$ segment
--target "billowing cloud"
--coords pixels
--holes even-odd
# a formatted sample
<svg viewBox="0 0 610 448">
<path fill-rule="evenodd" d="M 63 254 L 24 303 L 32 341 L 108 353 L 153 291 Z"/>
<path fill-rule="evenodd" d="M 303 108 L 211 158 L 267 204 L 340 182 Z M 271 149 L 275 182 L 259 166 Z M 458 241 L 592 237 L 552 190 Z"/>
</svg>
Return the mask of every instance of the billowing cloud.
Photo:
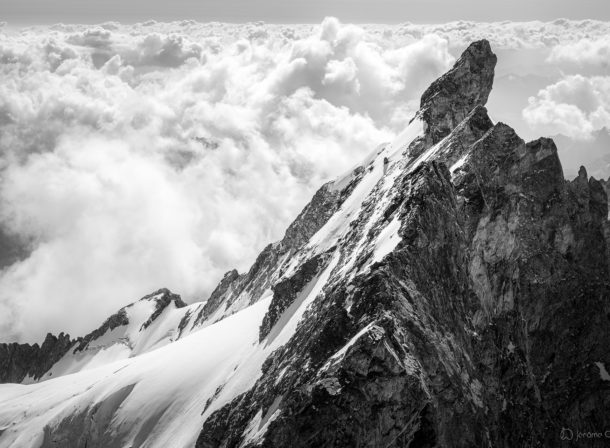
<svg viewBox="0 0 610 448">
<path fill-rule="evenodd" d="M 344 171 L 381 142 L 391 138 L 414 112 L 422 89 L 454 62 L 445 39 L 435 36 L 406 41 L 383 40 L 363 29 L 327 19 L 321 25 L 296 28 L 247 24 L 238 30 L 211 25 L 204 29 L 192 21 L 169 26 L 152 22 L 129 27 L 111 23 L 92 27 L 61 25 L 3 34 L 0 46 L 2 81 L 0 85 L 0 219 L 5 232 L 29 244 L 28 257 L 4 269 L 0 276 L 0 339 L 39 340 L 46 331 L 67 331 L 76 336 L 90 330 L 117 308 L 157 288 L 167 285 L 189 300 L 205 298 L 228 268 L 247 269 L 264 244 L 280 238 L 285 227 L 323 182 Z"/>
<path fill-rule="evenodd" d="M 547 135 L 562 134 L 575 139 L 585 140 L 591 139 L 594 132 L 605 127 L 610 127 L 610 77 L 595 76 L 591 77 L 585 77 L 581 75 L 570 75 L 553 84 L 548 86 L 540 91 L 537 96 L 529 98 L 529 105 L 523 111 L 524 118 L 530 126 L 539 132 Z"/>
<path fill-rule="evenodd" d="M 487 23 L 468 21 L 458 21 L 440 24 L 414 24 L 408 23 L 385 29 L 391 32 L 396 36 L 403 36 L 408 35 L 417 38 L 430 34 L 434 34 L 446 38 L 455 46 L 464 46 L 474 40 L 485 38 L 494 43 L 495 49 L 516 49 L 549 48 L 558 45 L 567 45 L 578 42 L 584 39 L 597 39 L 606 37 L 610 29 L 610 23 L 594 20 L 574 20 L 558 19 L 551 22 L 532 21 L 528 22 L 512 22 L 508 21 Z"/>
<path fill-rule="evenodd" d="M 548 58 L 548 62 L 560 66 L 563 71 L 575 73 L 600 74 L 610 74 L 610 37 L 606 35 L 595 39 L 587 38 L 574 42 L 555 46 L 552 50 Z"/>
<path fill-rule="evenodd" d="M 26 245 L 23 259 L 0 272 L 0 339 L 40 340 L 46 331 L 65 331 L 81 336 L 119 307 L 161 286 L 170 287 L 188 300 L 205 299 L 225 271 L 234 267 L 244 271 L 266 244 L 277 239 L 322 182 L 343 172 L 376 146 L 399 132 L 417 109 L 421 92 L 431 81 L 450 67 L 456 55 L 471 41 L 488 37 L 497 52 L 507 54 L 498 64 L 499 77 L 542 70 L 550 85 L 527 103 L 490 107 L 493 117 L 527 129 L 521 118 L 536 127 L 535 134 L 563 132 L 581 139 L 607 122 L 607 83 L 598 71 L 581 78 L 559 79 L 561 69 L 570 65 L 567 54 L 591 54 L 591 60 L 602 59 L 604 49 L 568 50 L 585 39 L 600 43 L 610 32 L 610 24 L 596 21 L 567 21 L 516 23 L 453 22 L 441 25 L 344 25 L 332 17 L 317 25 L 223 24 L 188 21 L 165 23 L 152 21 L 131 25 L 109 22 L 94 26 L 65 24 L 19 30 L 0 28 L 0 240 L 7 236 Z"/>
</svg>

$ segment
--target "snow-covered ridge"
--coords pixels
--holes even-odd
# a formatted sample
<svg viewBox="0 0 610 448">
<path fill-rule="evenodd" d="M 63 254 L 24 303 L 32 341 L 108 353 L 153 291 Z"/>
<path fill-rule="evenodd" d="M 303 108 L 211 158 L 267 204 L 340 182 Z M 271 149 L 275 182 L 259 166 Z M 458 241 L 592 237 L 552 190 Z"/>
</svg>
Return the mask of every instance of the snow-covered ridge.
<svg viewBox="0 0 610 448">
<path fill-rule="evenodd" d="M 61 435 L 53 438 L 61 446 L 84 446 L 89 431 L 99 431 L 109 446 L 113 437 L 120 437 L 119 446 L 139 446 L 147 439 L 149 446 L 191 446 L 201 426 L 201 413 L 206 403 L 235 373 L 235 368 L 247 357 L 258 337 L 258 324 L 265 313 L 268 300 L 263 301 L 218 323 L 172 343 L 134 357 L 128 357 L 126 351 L 118 353 L 119 349 L 106 349 L 106 354 L 113 350 L 114 359 L 42 382 L 28 385 L 0 384 L 0 447 L 33 447 L 51 443 L 43 429 L 46 425 L 56 428 Z M 173 320 L 176 308 L 169 310 L 168 317 L 152 334 L 159 334 Z M 245 373 L 234 386 L 239 393 L 255 371 Z M 142 349 L 155 342 L 153 338 L 140 341 Z M 72 418 L 74 423 L 61 425 L 64 418 Z M 121 333 L 128 336 L 134 326 Z M 102 360 L 94 356 L 89 363 Z M 109 412 L 105 414 L 97 409 L 105 409 Z M 120 435 L 113 434 L 116 429 Z"/>
<path fill-rule="evenodd" d="M 0 385 L 0 446 L 36 446 L 50 443 L 42 428 L 49 426 L 67 443 L 81 443 L 74 434 L 93 430 L 91 421 L 98 425 L 111 423 L 96 416 L 97 409 L 109 407 L 118 434 L 104 433 L 100 440 L 110 440 L 120 436 L 124 446 L 140 446 L 146 430 L 154 425 L 155 431 L 145 437 L 148 446 L 159 447 L 193 445 L 204 418 L 255 384 L 267 356 L 290 340 L 308 307 L 320 294 L 333 274 L 339 269 L 350 269 L 341 250 L 337 250 L 320 273 L 310 280 L 290 306 L 283 312 L 264 339 L 259 342 L 259 329 L 274 293 L 268 288 L 259 296 L 221 307 L 200 323 L 194 320 L 205 304 L 200 302 L 186 307 L 179 299 L 168 300 L 171 292 L 162 290 L 121 309 L 99 329 L 78 342 L 37 383 L 26 385 Z M 363 201 L 377 188 L 387 193 L 398 172 L 402 150 L 421 134 L 422 123 L 416 120 L 395 143 L 376 150 L 369 159 L 357 184 L 324 226 L 299 249 L 276 265 L 275 281 L 290 276 L 294 268 L 321 251 L 326 250 L 349 233 L 349 223 L 358 218 Z M 396 225 L 390 225 L 379 241 L 369 246 L 381 258 L 395 242 Z M 31 408 L 33 413 L 23 415 L 24 406 Z M 158 305 L 161 300 L 166 304 L 161 310 Z M 325 188 L 332 189 L 332 183 Z"/>
<path fill-rule="evenodd" d="M 162 289 L 122 308 L 116 313 L 107 319 L 101 326 L 84 337 L 76 340 L 64 355 L 40 378 L 26 377 L 22 383 L 26 384 L 38 381 L 44 381 L 52 378 L 98 367 L 118 360 L 130 358 L 155 349 L 174 341 L 179 335 L 178 324 L 191 307 L 187 306 L 178 295 L 172 294 L 168 289 Z"/>
<path fill-rule="evenodd" d="M 477 294 L 487 301 L 495 300 L 483 263 L 468 265 L 467 242 L 457 201 L 469 202 L 468 213 L 489 213 L 477 176 L 490 175 L 478 159 L 491 158 L 489 172 L 496 173 L 496 160 L 526 167 L 528 176 L 509 180 L 527 188 L 531 171 L 557 173 L 557 167 L 534 166 L 544 156 L 552 162 L 553 148 L 547 140 L 526 145 L 506 125 L 492 123 L 484 108 L 496 59 L 486 42 L 476 42 L 444 78 L 451 86 L 465 82 L 469 89 L 446 89 L 444 83 L 435 83 L 432 98 L 395 141 L 377 146 L 359 167 L 322 187 L 287 231 L 283 240 L 266 247 L 248 273 L 229 272 L 207 302 L 185 306 L 167 290 L 147 297 L 121 310 L 97 331 L 77 344 L 53 367 L 47 380 L 28 385 L 0 384 L 0 447 L 78 446 L 183 447 L 255 446 L 266 441 L 272 446 L 318 446 L 313 439 L 328 430 L 326 447 L 344 433 L 366 443 L 343 442 L 343 446 L 412 446 L 415 438 L 429 445 L 451 446 L 444 438 L 461 425 L 491 419 L 499 406 L 485 407 L 481 377 L 474 366 L 482 363 L 470 346 L 486 342 L 472 330 Z M 478 231 L 476 224 L 472 259 L 502 256 L 496 224 Z M 457 435 L 460 446 L 493 446 L 490 434 L 474 426 Z M 529 336 L 511 332 L 511 356 L 519 355 Z M 467 198 L 458 198 L 453 181 L 460 184 Z M 493 326 L 490 357 L 497 356 Z M 595 361 L 610 366 L 598 349 Z M 581 186 L 583 198 L 589 187 L 585 176 Z M 515 390 L 526 389 L 517 375 Z M 294 432 L 312 435 L 294 441 Z M 469 290 L 468 275 L 474 275 L 475 285 Z M 479 445 L 467 437 L 484 437 Z M 496 384 L 491 401 L 502 389 Z M 531 216 L 526 214 L 524 220 L 531 227 Z M 527 388 L 537 378 L 527 377 Z M 492 219 L 484 215 L 482 227 Z"/>
<path fill-rule="evenodd" d="M 87 431 L 98 431 L 97 444 L 120 440 L 122 446 L 140 446 L 143 442 L 152 447 L 192 445 L 204 419 L 253 386 L 262 373 L 263 365 L 271 354 L 291 339 L 308 308 L 331 283 L 369 268 L 393 250 L 400 241 L 397 217 L 387 220 L 387 210 L 400 192 L 396 183 L 405 172 L 434 157 L 437 146 L 416 157 L 409 156 L 410 146 L 425 136 L 426 124 L 416 117 L 394 142 L 376 147 L 362 165 L 341 178 L 322 187 L 287 231 L 284 240 L 267 247 L 248 274 L 226 275 L 213 307 L 207 313 L 205 302 L 186 306 L 164 289 L 122 309 L 97 330 L 80 341 L 36 385 L 0 385 L 0 446 L 34 446 L 50 443 L 45 427 L 53 428 L 54 439 L 76 446 L 85 440 Z M 330 254 L 321 270 L 305 285 L 259 342 L 259 329 L 273 297 L 273 286 L 281 279 L 290 277 L 306 261 L 325 252 Z M 22 415 L 23 406 L 34 408 L 34 415 Z M 110 408 L 102 417 L 97 411 Z M 166 306 L 158 308 L 161 299 Z"/>
</svg>

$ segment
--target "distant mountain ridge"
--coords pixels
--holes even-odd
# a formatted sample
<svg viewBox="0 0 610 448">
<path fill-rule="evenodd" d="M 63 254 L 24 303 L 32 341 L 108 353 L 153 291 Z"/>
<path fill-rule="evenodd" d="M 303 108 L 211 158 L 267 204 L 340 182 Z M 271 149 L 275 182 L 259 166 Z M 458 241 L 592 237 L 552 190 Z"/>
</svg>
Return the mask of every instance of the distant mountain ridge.
<svg viewBox="0 0 610 448">
<path fill-rule="evenodd" d="M 590 178 L 583 167 L 574 181 L 566 181 L 554 142 L 546 137 L 526 143 L 507 124 L 491 122 L 485 107 L 493 82 L 496 59 L 487 41 L 472 42 L 452 68 L 423 93 L 420 110 L 395 141 L 378 146 L 359 167 L 320 188 L 280 241 L 265 248 L 247 273 L 227 272 L 207 302 L 188 305 L 165 289 L 122 309 L 89 336 L 71 343 L 62 356 L 51 356 L 21 371 L 0 360 L 2 378 L 32 380 L 35 384 L 0 384 L 0 447 L 255 447 L 506 447 L 571 446 L 564 429 L 595 431 L 610 427 L 610 225 L 608 219 L 608 183 Z M 605 446 L 605 440 L 590 439 L 590 446 Z"/>
<path fill-rule="evenodd" d="M 26 382 L 41 381 L 60 375 L 65 375 L 124 357 L 133 356 L 160 345 L 171 342 L 176 322 L 167 331 L 156 335 L 148 329 L 163 314 L 162 320 L 169 320 L 167 314 L 172 310 L 178 310 L 187 306 L 179 296 L 164 288 L 122 308 L 107 319 L 101 326 L 85 336 L 72 340 L 69 335 L 62 333 L 56 337 L 51 334 L 47 335 L 42 345 L 30 344 L 7 343 L 0 344 L 0 382 Z M 110 351 L 115 353 L 109 357 Z M 183 317 L 181 313 L 178 321 Z"/>
<path fill-rule="evenodd" d="M 559 155 L 563 165 L 570 167 L 578 167 L 582 165 L 589 167 L 590 173 L 593 177 L 600 178 L 610 178 L 610 130 L 603 128 L 593 133 L 591 140 L 586 141 L 574 140 L 561 134 L 552 137 L 558 149 Z M 577 174 L 577 168 L 566 169 L 565 173 L 567 178 L 574 178 Z"/>
</svg>

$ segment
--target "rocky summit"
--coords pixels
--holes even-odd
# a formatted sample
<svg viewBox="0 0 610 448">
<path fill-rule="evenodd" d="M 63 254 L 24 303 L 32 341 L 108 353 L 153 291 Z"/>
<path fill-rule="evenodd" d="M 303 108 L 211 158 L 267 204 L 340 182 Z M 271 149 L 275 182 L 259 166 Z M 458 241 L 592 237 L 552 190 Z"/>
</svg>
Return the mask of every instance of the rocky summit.
<svg viewBox="0 0 610 448">
<path fill-rule="evenodd" d="M 200 448 L 275 447 L 530 447 L 609 446 L 604 432 L 610 429 L 610 229 L 608 218 L 608 184 L 588 177 L 584 167 L 575 179 L 566 181 L 554 142 L 547 138 L 525 143 L 507 124 L 493 123 L 484 107 L 492 88 L 496 57 L 487 41 L 471 43 L 451 69 L 423 93 L 420 110 L 395 141 L 379 146 L 356 169 L 320 188 L 280 241 L 266 247 L 248 273 L 228 272 L 207 301 L 188 305 L 165 289 L 124 308 L 85 338 L 49 337 L 42 346 L 0 345 L 0 424 L 0 447 L 196 447 Z"/>
</svg>

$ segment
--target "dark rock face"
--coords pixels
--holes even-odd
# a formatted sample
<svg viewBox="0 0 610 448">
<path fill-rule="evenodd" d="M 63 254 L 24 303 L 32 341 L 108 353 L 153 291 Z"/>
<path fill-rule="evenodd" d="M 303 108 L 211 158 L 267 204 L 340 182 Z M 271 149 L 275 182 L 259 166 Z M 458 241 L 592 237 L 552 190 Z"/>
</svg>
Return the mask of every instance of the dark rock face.
<svg viewBox="0 0 610 448">
<path fill-rule="evenodd" d="M 466 116 L 475 106 L 485 104 L 492 89 L 494 73 L 497 58 L 492 52 L 488 42 L 484 40 L 472 43 L 464 52 L 451 70 L 431 84 L 422 96 L 420 106 L 420 113 L 428 127 L 427 134 L 432 144 L 437 143 L 450 133 Z"/>
<path fill-rule="evenodd" d="M 273 286 L 273 298 L 260 328 L 260 342 L 266 337 L 271 329 L 277 322 L 283 312 L 293 303 L 297 296 L 310 281 L 319 273 L 321 269 L 328 260 L 327 254 L 321 254 L 308 260 L 299 268 L 295 274 L 290 277 L 280 281 Z"/>
<path fill-rule="evenodd" d="M 606 364 L 610 361 L 606 347 L 610 337 L 607 328 L 610 292 L 607 272 L 608 260 L 603 229 L 607 214 L 607 200 L 596 180 L 587 181 L 586 173 L 571 183 L 565 182 L 555 146 L 551 140 L 543 139 L 525 144 L 507 126 L 500 124 L 472 148 L 472 161 L 457 175 L 456 186 L 463 199 L 469 225 L 467 231 L 472 237 L 469 269 L 474 289 L 482 305 L 474 320 L 480 336 L 474 339 L 485 395 L 485 403 L 496 419 L 488 427 L 496 446 L 559 446 L 561 428 L 590 428 L 607 426 L 607 386 L 601 379 L 595 361 Z"/>
<path fill-rule="evenodd" d="M 262 406 L 263 415 L 277 397 L 281 397 L 281 414 L 269 426 L 262 446 L 386 446 L 392 443 L 404 447 L 414 437 L 428 443 L 438 440 L 435 411 L 429 389 L 433 385 L 455 405 L 457 397 L 472 393 L 457 372 L 450 377 L 443 363 L 458 364 L 452 357 L 458 357 L 469 367 L 468 359 L 458 351 L 468 343 L 468 337 L 458 324 L 465 312 L 466 304 L 452 298 L 456 284 L 467 291 L 467 274 L 462 253 L 439 243 L 431 250 L 418 244 L 422 229 L 427 229 L 430 241 L 436 241 L 442 231 L 445 237 L 464 238 L 455 220 L 457 202 L 447 193 L 452 191 L 447 171 L 440 166 L 424 165 L 411 178 L 405 179 L 402 188 L 410 191 L 411 207 L 405 208 L 405 200 L 397 211 L 408 224 L 400 233 L 412 240 L 396 257 L 349 282 L 340 279 L 325 292 L 323 300 L 317 301 L 291 342 L 277 351 L 269 361 L 263 376 L 251 392 L 237 399 L 206 421 L 198 442 L 200 447 L 239 446 L 244 426 Z M 452 347 L 436 345 L 451 327 L 459 331 L 460 340 Z M 430 269 L 439 270 L 447 279 L 444 285 L 429 282 Z M 360 336 L 339 356 L 331 357 L 360 332 Z M 439 298 L 429 304 L 421 294 L 424 290 Z M 427 367 L 436 374 L 435 385 L 426 380 Z M 434 225 L 439 218 L 456 224 L 440 227 Z M 455 429 L 469 429 L 448 417 Z M 345 311 L 347 301 L 353 302 L 350 312 Z M 276 383 L 280 371 L 286 372 L 280 382 Z M 470 416 L 474 412 L 466 407 L 462 412 Z M 474 295 L 465 295 L 474 303 Z M 401 282 L 409 277 L 410 285 Z M 459 382 L 451 381 L 456 374 Z M 415 290 L 421 284 L 422 291 Z"/>
<path fill-rule="evenodd" d="M 118 327 L 128 325 L 129 321 L 126 309 L 132 305 L 128 305 L 109 317 L 102 325 L 92 332 L 81 338 L 78 338 L 76 347 L 74 349 L 74 353 L 85 350 L 89 345 L 93 341 L 104 335 L 107 331 L 111 331 Z M 142 324 L 141 329 L 143 330 L 149 327 L 171 303 L 175 304 L 176 308 L 181 308 L 187 306 L 178 294 L 175 294 L 166 288 L 163 288 L 142 298 L 138 301 L 146 301 L 155 300 L 155 310 L 147 320 Z"/>
<path fill-rule="evenodd" d="M 18 383 L 22 381 L 28 376 L 36 380 L 42 377 L 51 367 L 56 362 L 67 352 L 73 343 L 68 334 L 60 333 L 57 337 L 49 333 L 46 337 L 41 346 L 37 344 L 32 344 L 4 343 L 0 344 L 0 383 Z"/>
<path fill-rule="evenodd" d="M 34 380 L 40 380 L 46 372 L 70 350 L 75 354 L 86 349 L 90 343 L 115 328 L 129 324 L 126 306 L 116 313 L 109 317 L 101 326 L 84 337 L 71 340 L 69 335 L 61 333 L 57 337 L 49 333 L 41 346 L 34 344 L 0 343 L 0 383 L 18 383 L 29 377 Z M 155 300 L 155 310 L 140 328 L 144 330 L 154 322 L 169 305 L 173 303 L 178 309 L 186 306 L 179 295 L 171 293 L 168 289 L 163 288 L 139 300 Z"/>
<path fill-rule="evenodd" d="M 360 178 L 356 171 L 353 181 L 341 191 L 334 190 L 330 183 L 322 186 L 289 227 L 281 241 L 267 246 L 256 259 L 254 264 L 246 274 L 239 274 L 234 270 L 227 273 L 216 288 L 195 320 L 195 324 L 203 322 L 221 306 L 229 307 L 238 299 L 245 298 L 249 304 L 256 302 L 266 290 L 274 285 L 278 278 L 282 265 L 320 229 L 340 206 L 345 197 L 357 184 Z"/>
<path fill-rule="evenodd" d="M 216 287 L 198 314 L 195 318 L 194 324 L 199 325 L 217 310 L 224 302 L 229 297 L 236 297 L 243 288 L 245 280 L 244 275 L 240 275 L 237 270 L 234 269 L 225 273 L 219 284 Z M 191 318 L 191 314 L 186 314 L 179 325 L 181 333 L 186 328 Z"/>
<path fill-rule="evenodd" d="M 425 91 L 417 118 L 425 121 L 424 134 L 402 149 L 402 157 L 380 146 L 375 158 L 340 182 L 325 184 L 288 229 L 282 241 L 267 246 L 247 273 L 227 272 L 196 320 L 226 315 L 260 299 L 269 288 L 274 293 L 252 348 L 266 356 L 269 343 L 302 303 L 298 324 L 287 343 L 277 346 L 264 362 L 251 389 L 227 402 L 216 403 L 226 383 L 201 405 L 205 418 L 196 448 L 415 447 L 568 447 L 578 442 L 561 438 L 567 432 L 605 432 L 610 426 L 610 225 L 608 219 L 608 183 L 590 178 L 583 167 L 576 179 L 566 182 L 554 141 L 544 138 L 526 143 L 507 124 L 491 122 L 484 105 L 490 92 L 496 59 L 486 41 L 472 43 L 452 69 Z M 135 387 L 129 384 L 68 415 L 46 429 L 40 444 L 46 446 L 145 446 L 161 415 L 150 414 L 134 439 L 122 440 L 112 418 Z M 11 380 L 42 374 L 71 346 L 81 350 L 108 330 L 129 323 L 125 307 L 88 336 L 72 343 L 68 336 L 48 337 L 43 346 L 0 345 L 0 373 Z M 178 296 L 163 289 L 141 300 L 156 300 L 155 312 L 141 327 L 145 329 L 171 304 L 185 306 Z M 584 440 L 582 446 L 606 447 L 608 440 L 603 437 Z M 327 239 L 309 239 L 338 213 L 323 233 Z"/>
<path fill-rule="evenodd" d="M 362 206 L 357 220 L 332 254 L 339 261 L 290 340 L 268 358 L 254 387 L 208 416 L 195 446 L 202 448 L 250 446 L 279 447 L 508 447 L 572 446 L 560 438 L 562 427 L 578 431 L 602 431 L 610 426 L 610 383 L 603 373 L 610 364 L 610 287 L 608 237 L 608 201 L 604 184 L 588 178 L 584 169 L 573 182 L 565 181 L 555 145 L 549 138 L 526 143 L 507 125 L 491 123 L 483 106 L 489 94 L 496 60 L 486 41 L 471 45 L 453 69 L 430 87 L 422 98 L 421 115 L 427 124 L 426 134 L 405 152 L 411 156 L 395 179 L 379 223 L 371 223 L 384 193 L 377 187 Z M 394 216 L 400 219 L 400 242 L 388 255 L 366 267 L 371 254 L 359 254 L 354 275 L 344 275 L 341 269 L 365 234 L 372 240 Z M 312 275 L 313 270 L 299 281 L 289 279 L 278 285 L 261 336 L 268 333 L 274 322 Z M 415 157 L 440 142 L 433 157 L 417 164 Z M 257 439 L 247 436 L 259 416 Z M 587 440 L 588 446 L 605 446 L 606 440 Z"/>
<path fill-rule="evenodd" d="M 129 321 L 127 315 L 126 310 L 123 308 L 105 320 L 103 324 L 95 330 L 84 337 L 77 339 L 77 345 L 72 352 L 76 353 L 85 350 L 91 341 L 96 340 L 107 332 L 112 330 L 120 326 L 128 325 Z"/>
<path fill-rule="evenodd" d="M 209 315 L 213 310 L 217 309 L 222 302 L 223 298 L 228 294 L 229 288 L 233 287 L 236 283 L 236 282 L 240 277 L 238 271 L 234 269 L 234 270 L 227 272 L 219 284 L 212 293 L 205 305 L 203 309 L 205 315 Z"/>
<path fill-rule="evenodd" d="M 176 308 L 182 308 L 188 305 L 181 299 L 180 295 L 172 293 L 168 288 L 163 288 L 142 298 L 141 300 L 155 300 L 155 310 L 148 320 L 142 324 L 141 328 L 144 329 L 148 328 L 172 302 Z"/>
<path fill-rule="evenodd" d="M 609 220 L 605 221 L 604 226 L 604 233 L 606 241 L 607 253 L 608 260 L 610 260 L 610 212 L 609 214 Z M 609 205 L 610 205 L 610 177 L 606 180 L 601 179 L 599 182 L 603 186 L 607 196 Z M 610 264 L 609 266 L 609 275 L 610 273 Z"/>
</svg>

